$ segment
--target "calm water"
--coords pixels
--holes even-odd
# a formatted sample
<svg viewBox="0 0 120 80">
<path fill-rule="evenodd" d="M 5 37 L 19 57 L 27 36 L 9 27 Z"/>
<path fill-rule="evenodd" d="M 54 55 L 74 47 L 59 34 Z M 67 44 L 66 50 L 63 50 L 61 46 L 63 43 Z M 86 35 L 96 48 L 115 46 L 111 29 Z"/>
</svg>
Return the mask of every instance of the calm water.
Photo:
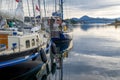
<svg viewBox="0 0 120 80">
<path fill-rule="evenodd" d="M 62 80 L 120 80 L 120 27 L 109 26 L 101 25 L 83 25 L 79 26 L 76 26 L 74 29 L 73 37 L 74 35 L 73 45 L 74 45 L 72 50 L 70 53 L 68 58 L 64 60 L 64 79 Z"/>
<path fill-rule="evenodd" d="M 119 27 L 100 25 L 95 24 L 93 25 L 84 25 L 74 26 L 73 39 L 73 48 L 70 52 L 68 58 L 65 58 L 64 61 L 64 68 L 63 75 L 64 73 L 63 80 L 120 80 L 120 25 Z M 5 74 L 3 72 L 4 77 L 6 78 L 12 77 L 14 73 L 15 74 L 16 74 L 16 70 L 20 71 L 20 72 L 28 70 L 31 68 L 36 67 L 34 66 L 38 65 L 38 62 L 30 62 L 28 63 L 23 63 L 23 65 L 20 64 L 21 66 L 18 65 L 13 67 L 9 67 L 7 70 L 2 69 Z M 60 80 L 58 79 L 59 73 L 57 70 L 57 74 L 53 75 L 51 73 L 48 77 L 48 80 Z M 31 76 L 30 74 L 30 77 L 34 76 L 33 77 L 33 79 L 31 78 L 31 80 L 33 80 L 35 78 L 36 71 L 35 74 Z M 10 76 L 6 77 L 6 73 Z M 36 69 L 39 69 L 39 65 L 38 68 Z M 8 71 L 6 72 L 4 71 Z"/>
</svg>

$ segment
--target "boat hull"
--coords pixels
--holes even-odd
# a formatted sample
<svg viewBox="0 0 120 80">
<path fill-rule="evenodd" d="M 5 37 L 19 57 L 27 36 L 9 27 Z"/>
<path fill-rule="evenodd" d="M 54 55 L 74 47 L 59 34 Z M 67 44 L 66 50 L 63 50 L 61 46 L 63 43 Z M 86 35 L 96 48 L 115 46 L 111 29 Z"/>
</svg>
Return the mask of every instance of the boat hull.
<svg viewBox="0 0 120 80">
<path fill-rule="evenodd" d="M 73 36 L 72 37 L 72 32 L 59 32 L 59 37 L 53 37 L 51 38 L 53 42 L 68 42 L 72 40 Z"/>
<path fill-rule="evenodd" d="M 9 60 L 18 58 L 23 57 L 34 54 L 34 53 L 38 52 L 38 48 L 35 48 L 28 50 L 14 53 L 12 54 L 0 55 L 0 62 L 3 61 L 8 61 Z"/>
<path fill-rule="evenodd" d="M 41 71 L 45 72 L 47 70 L 45 68 L 46 64 L 41 63 L 40 60 L 36 60 L 34 61 L 28 60 L 30 61 L 27 61 L 23 63 L 12 66 L 6 67 L 0 69 L 0 79 L 3 80 L 36 80 L 36 76 L 39 72 L 40 74 L 40 70 Z M 42 76 L 43 74 L 44 76 L 44 73 L 42 74 L 41 72 L 41 78 Z"/>
</svg>

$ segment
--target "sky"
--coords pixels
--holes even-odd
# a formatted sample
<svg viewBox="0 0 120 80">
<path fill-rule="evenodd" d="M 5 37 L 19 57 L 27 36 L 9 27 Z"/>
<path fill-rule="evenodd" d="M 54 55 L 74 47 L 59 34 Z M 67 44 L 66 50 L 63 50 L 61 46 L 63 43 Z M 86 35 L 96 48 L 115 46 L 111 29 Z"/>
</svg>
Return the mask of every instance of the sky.
<svg viewBox="0 0 120 80">
<path fill-rule="evenodd" d="M 84 15 L 87 15 L 93 17 L 100 17 L 113 18 L 120 17 L 120 0 L 64 0 L 64 18 L 68 18 L 75 17 L 79 18 Z"/>
<path fill-rule="evenodd" d="M 120 17 L 120 0 L 63 0 L 64 2 L 64 18 L 71 18 L 75 17 L 79 18 L 85 15 L 87 15 L 91 17 L 100 17 L 104 18 L 102 17 L 109 18 L 115 18 Z M 55 7 L 54 2 L 55 0 L 45 0 L 46 2 L 46 12 L 47 16 L 51 16 L 51 13 L 54 11 Z M 41 8 L 42 13 L 43 17 L 45 15 L 44 12 L 43 0 L 41 0 L 41 5 L 42 3 Z M 26 0 L 23 0 L 25 5 L 26 4 L 28 3 L 24 1 L 26 1 Z M 60 0 L 56 0 L 57 1 L 57 5 L 58 5 L 58 1 Z M 10 0 L 11 2 L 16 0 Z M 7 5 L 10 6 L 14 6 L 12 5 Z M 1 0 L 5 2 L 7 1 Z M 32 0 L 27 0 L 29 1 L 30 1 Z M 27 12 L 27 7 L 26 10 Z"/>
</svg>

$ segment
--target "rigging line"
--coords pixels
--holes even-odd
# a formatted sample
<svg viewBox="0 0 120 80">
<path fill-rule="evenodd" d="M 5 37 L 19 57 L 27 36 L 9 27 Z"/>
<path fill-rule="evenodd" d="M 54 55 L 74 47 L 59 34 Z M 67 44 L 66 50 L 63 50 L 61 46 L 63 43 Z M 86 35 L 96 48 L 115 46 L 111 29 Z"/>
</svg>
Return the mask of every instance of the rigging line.
<svg viewBox="0 0 120 80">
<path fill-rule="evenodd" d="M 1 1 L 0 6 L 0 10 L 2 6 L 2 0 Z"/>
<path fill-rule="evenodd" d="M 10 0 L 8 0 L 7 4 L 9 4 L 9 6 L 8 7 L 10 11 L 14 9 L 13 8 L 11 4 Z"/>
<path fill-rule="evenodd" d="M 70 15 L 71 17 L 71 8 L 69 6 Z M 70 6 L 72 2 L 74 2 L 70 0 Z"/>
<path fill-rule="evenodd" d="M 61 71 L 61 80 L 63 80 L 63 56 L 61 59 L 61 68 L 62 66 Z"/>
<path fill-rule="evenodd" d="M 12 5 L 10 4 L 9 3 L 9 8 L 10 8 L 12 9 L 9 11 L 13 10 L 13 6 L 12 8 L 13 3 Z M 10 0 L 8 0 L 8 3 L 13 2 Z"/>
<path fill-rule="evenodd" d="M 9 11 L 9 3 L 5 8 L 6 9 L 7 7 Z M 5 4 L 7 4 L 7 1 L 9 0 L 6 0 Z"/>
<path fill-rule="evenodd" d="M 43 0 L 44 8 L 44 17 L 46 17 L 46 2 L 47 1 Z"/>
<path fill-rule="evenodd" d="M 57 0 L 53 0 L 52 12 L 54 12 L 56 7 L 54 6 L 56 5 L 55 2 Z"/>
<path fill-rule="evenodd" d="M 64 67 L 65 69 L 63 69 L 64 70 L 65 80 L 70 80 L 68 79 L 68 69 L 66 64 L 64 64 Z M 64 78 L 64 77 L 63 77 Z M 63 80 L 64 80 L 64 79 Z"/>
<path fill-rule="evenodd" d="M 55 0 L 54 5 L 55 3 L 54 7 L 55 6 L 54 10 L 56 11 L 54 12 L 58 12 L 58 7 L 59 3 L 58 5 L 58 0 Z M 55 10 L 55 8 L 56 8 L 56 9 Z"/>
<path fill-rule="evenodd" d="M 60 73 L 61 70 L 59 70 L 59 80 L 61 80 L 61 76 L 60 78 L 61 74 L 60 75 L 61 71 Z"/>
<path fill-rule="evenodd" d="M 44 8 L 46 13 L 45 16 L 48 16 L 48 11 L 49 13 L 48 9 L 49 11 L 49 3 L 47 1 L 47 4 L 45 0 L 44 4 L 45 2 Z"/>
<path fill-rule="evenodd" d="M 15 8 L 14 1 L 12 0 L 12 4 L 11 4 L 13 8 Z"/>
<path fill-rule="evenodd" d="M 16 7 L 16 5 L 14 0 L 11 1 L 13 1 L 12 4 L 13 2 L 13 7 L 17 8 Z"/>
<path fill-rule="evenodd" d="M 55 73 L 55 80 L 57 80 L 57 70 Z"/>
<path fill-rule="evenodd" d="M 36 24 L 35 12 L 35 8 L 33 0 L 32 0 L 33 12 L 34 20 L 34 24 Z"/>
<path fill-rule="evenodd" d="M 9 5 L 9 8 L 11 8 L 10 11 L 12 10 L 13 11 L 13 2 L 11 0 L 7 0 L 9 1 L 8 4 L 12 2 L 12 4 Z"/>
<path fill-rule="evenodd" d="M 57 1 L 55 0 L 55 13 L 57 10 Z"/>
<path fill-rule="evenodd" d="M 15 1 L 14 4 L 15 2 L 15 9 L 17 5 Z"/>
<path fill-rule="evenodd" d="M 32 25 L 32 20 L 31 16 L 30 9 L 29 1 L 27 0 L 28 11 L 30 22 Z"/>
<path fill-rule="evenodd" d="M 0 10 L 2 6 L 2 0 L 1 1 L 0 6 Z"/>
<path fill-rule="evenodd" d="M 10 4 L 8 4 L 8 0 L 6 0 L 7 7 L 5 7 L 5 10 L 8 9 L 8 14 L 10 11 Z"/>
<path fill-rule="evenodd" d="M 61 12 L 61 18 L 64 19 L 63 14 L 63 0 L 60 0 Z"/>
<path fill-rule="evenodd" d="M 59 64 L 60 67 L 59 72 L 59 80 L 63 80 L 63 58 L 62 57 L 58 58 L 60 59 Z"/>
<path fill-rule="evenodd" d="M 71 71 L 72 66 L 71 65 L 72 57 L 72 53 L 70 51 L 69 62 L 70 60 L 69 65 L 69 80 L 70 80 L 71 73 L 70 69 Z"/>
<path fill-rule="evenodd" d="M 31 18 L 30 9 L 30 8 L 28 0 L 27 1 L 28 9 L 28 13 Z"/>
<path fill-rule="evenodd" d="M 42 16 L 41 12 L 42 14 L 41 9 L 41 2 L 42 1 L 38 0 L 39 9 L 40 9 L 39 13 L 40 17 L 40 21 L 42 21 Z"/>
<path fill-rule="evenodd" d="M 69 16 L 69 12 L 68 12 L 68 3 L 67 3 L 67 0 L 66 3 L 64 3 L 65 6 L 64 6 L 64 14 L 66 15 L 64 17 L 67 19 L 68 19 L 68 16 Z M 65 1 L 64 1 L 65 2 Z"/>
</svg>

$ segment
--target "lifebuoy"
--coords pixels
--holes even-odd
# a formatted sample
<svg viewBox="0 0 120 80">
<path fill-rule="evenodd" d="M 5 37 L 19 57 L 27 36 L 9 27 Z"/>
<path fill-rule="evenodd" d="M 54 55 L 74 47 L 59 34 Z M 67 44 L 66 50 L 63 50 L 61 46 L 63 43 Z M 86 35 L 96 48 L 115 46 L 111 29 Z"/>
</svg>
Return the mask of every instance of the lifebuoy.
<svg viewBox="0 0 120 80">
<path fill-rule="evenodd" d="M 55 43 L 52 43 L 51 46 L 51 50 L 53 54 L 57 54 L 57 48 Z"/>
<path fill-rule="evenodd" d="M 47 59 L 45 51 L 41 48 L 40 53 L 41 59 L 45 64 L 47 61 Z"/>
</svg>

